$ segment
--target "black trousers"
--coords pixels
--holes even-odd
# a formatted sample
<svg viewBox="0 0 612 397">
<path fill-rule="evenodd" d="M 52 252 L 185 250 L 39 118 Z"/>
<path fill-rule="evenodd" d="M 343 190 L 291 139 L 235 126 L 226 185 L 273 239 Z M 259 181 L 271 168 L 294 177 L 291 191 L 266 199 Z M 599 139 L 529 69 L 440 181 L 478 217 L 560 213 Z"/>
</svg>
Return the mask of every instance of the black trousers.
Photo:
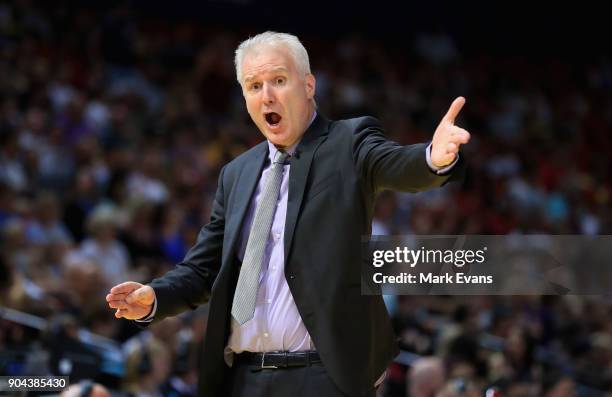
<svg viewBox="0 0 612 397">
<path fill-rule="evenodd" d="M 256 370 L 254 366 L 244 365 L 234 365 L 226 385 L 226 396 L 233 397 L 356 397 L 342 393 L 334 384 L 323 365 L 319 363 L 308 366 L 288 368 Z M 373 387 L 371 393 L 358 397 L 375 397 L 376 393 Z"/>
</svg>

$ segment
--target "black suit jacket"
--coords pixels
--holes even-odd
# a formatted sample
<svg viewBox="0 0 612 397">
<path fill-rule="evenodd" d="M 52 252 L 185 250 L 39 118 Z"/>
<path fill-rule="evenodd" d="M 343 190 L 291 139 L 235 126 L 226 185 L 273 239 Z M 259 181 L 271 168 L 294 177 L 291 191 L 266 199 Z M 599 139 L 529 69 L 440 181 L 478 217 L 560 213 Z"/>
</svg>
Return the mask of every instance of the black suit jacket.
<svg viewBox="0 0 612 397">
<path fill-rule="evenodd" d="M 425 144 L 402 146 L 385 139 L 379 122 L 375 118 L 367 117 L 331 122 L 319 114 L 303 136 L 291 161 L 288 200 L 284 238 L 286 279 L 302 319 L 329 374 L 338 387 L 350 396 L 358 396 L 371 389 L 389 363 L 398 353 L 397 343 L 381 296 L 361 296 L 361 237 L 370 234 L 375 197 L 380 190 L 387 189 L 414 192 L 442 185 L 450 177 L 436 175 L 428 168 L 425 158 Z M 156 320 L 179 313 L 210 301 L 208 327 L 200 364 L 200 396 L 220 396 L 219 388 L 228 369 L 222 355 L 229 336 L 231 306 L 239 269 L 236 258 L 236 245 L 244 217 L 268 155 L 268 147 L 265 141 L 228 163 L 221 172 L 210 221 L 200 232 L 197 242 L 182 262 L 162 277 L 151 282 L 158 300 Z M 453 173 L 462 167 L 458 163 Z"/>
</svg>

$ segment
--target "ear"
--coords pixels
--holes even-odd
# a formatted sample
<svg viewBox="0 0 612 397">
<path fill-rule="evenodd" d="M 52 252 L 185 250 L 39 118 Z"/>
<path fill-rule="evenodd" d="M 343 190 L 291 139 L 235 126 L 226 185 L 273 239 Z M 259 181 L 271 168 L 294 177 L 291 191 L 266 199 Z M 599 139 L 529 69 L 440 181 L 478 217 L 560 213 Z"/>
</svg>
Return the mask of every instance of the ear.
<svg viewBox="0 0 612 397">
<path fill-rule="evenodd" d="M 316 80 L 314 76 L 315 75 L 308 73 L 305 78 L 305 82 L 306 94 L 308 99 L 313 99 L 315 95 L 316 89 Z"/>
</svg>

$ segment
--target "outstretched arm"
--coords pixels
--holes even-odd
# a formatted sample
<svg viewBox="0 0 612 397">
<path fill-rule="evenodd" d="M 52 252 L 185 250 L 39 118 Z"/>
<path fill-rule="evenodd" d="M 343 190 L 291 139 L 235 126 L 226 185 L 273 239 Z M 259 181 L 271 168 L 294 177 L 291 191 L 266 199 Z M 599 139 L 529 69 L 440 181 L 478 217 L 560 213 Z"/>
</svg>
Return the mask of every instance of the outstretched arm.
<svg viewBox="0 0 612 397">
<path fill-rule="evenodd" d="M 201 229 L 196 243 L 185 256 L 184 260 L 160 278 L 154 280 L 148 285 L 131 282 L 122 283 L 112 288 L 106 298 L 110 307 L 116 310 L 115 317 L 137 320 L 145 318 L 153 314 L 156 320 L 175 315 L 187 310 L 194 309 L 200 304 L 207 302 L 210 296 L 213 283 L 220 269 L 225 223 L 225 219 L 223 179 L 224 170 L 222 169 L 213 206 L 210 222 Z"/>
<path fill-rule="evenodd" d="M 427 144 L 418 144 L 403 146 L 386 138 L 381 125 L 379 121 L 371 117 L 367 117 L 356 120 L 355 133 L 353 140 L 353 154 L 356 167 L 363 181 L 370 191 L 374 192 L 385 189 L 413 192 L 421 191 L 444 184 L 452 174 L 435 172 L 452 165 L 451 170 L 454 175 L 463 164 L 452 164 L 457 158 L 460 145 L 469 141 L 469 133 L 454 125 L 454 121 L 465 100 L 461 96 L 455 100 L 437 128 L 429 150 Z"/>
</svg>

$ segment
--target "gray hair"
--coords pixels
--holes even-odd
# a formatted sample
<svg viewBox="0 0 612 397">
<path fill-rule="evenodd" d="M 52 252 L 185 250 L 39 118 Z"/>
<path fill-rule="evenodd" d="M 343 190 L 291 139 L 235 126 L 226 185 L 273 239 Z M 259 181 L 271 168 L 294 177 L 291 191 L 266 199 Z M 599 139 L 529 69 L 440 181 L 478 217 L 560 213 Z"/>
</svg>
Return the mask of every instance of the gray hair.
<svg viewBox="0 0 612 397">
<path fill-rule="evenodd" d="M 267 31 L 259 34 L 244 41 L 239 45 L 235 52 L 235 56 L 236 76 L 238 81 L 242 86 L 242 63 L 247 52 L 255 50 L 263 46 L 273 46 L 271 47 L 284 46 L 292 57 L 299 72 L 304 76 L 311 73 L 308 54 L 305 48 L 296 36 L 286 33 L 279 33 L 271 31 Z"/>
</svg>

